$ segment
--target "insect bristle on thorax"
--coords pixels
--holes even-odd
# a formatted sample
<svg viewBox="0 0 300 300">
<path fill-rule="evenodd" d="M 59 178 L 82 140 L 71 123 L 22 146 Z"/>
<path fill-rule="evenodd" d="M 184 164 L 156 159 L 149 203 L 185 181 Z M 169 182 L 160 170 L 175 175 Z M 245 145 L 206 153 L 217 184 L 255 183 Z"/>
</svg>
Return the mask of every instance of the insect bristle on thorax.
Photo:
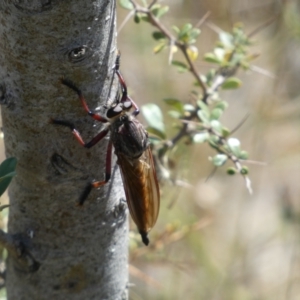
<svg viewBox="0 0 300 300">
<path fill-rule="evenodd" d="M 60 120 L 51 120 L 55 124 L 65 126 L 70 128 L 81 145 L 87 148 L 92 147 L 100 141 L 110 132 L 109 140 L 106 157 L 105 180 L 89 182 L 80 197 L 78 205 L 83 205 L 86 199 L 93 188 L 97 188 L 107 183 L 111 176 L 111 162 L 112 148 L 114 147 L 123 182 L 127 202 L 131 216 L 137 226 L 143 242 L 145 245 L 149 245 L 148 233 L 154 226 L 158 216 L 160 201 L 159 187 L 156 175 L 154 163 L 148 139 L 148 133 L 140 122 L 135 118 L 139 113 L 139 109 L 135 102 L 128 96 L 126 84 L 119 70 L 120 64 L 120 55 L 118 54 L 113 70 L 118 78 L 122 93 L 117 92 L 115 101 L 110 101 L 105 105 L 106 113 L 104 117 L 90 110 L 79 88 L 73 83 L 66 79 L 62 79 L 62 83 L 77 93 L 85 110 L 90 116 L 96 120 L 107 124 L 106 128 L 99 133 L 89 142 L 85 143 L 79 133 L 71 122 Z"/>
</svg>

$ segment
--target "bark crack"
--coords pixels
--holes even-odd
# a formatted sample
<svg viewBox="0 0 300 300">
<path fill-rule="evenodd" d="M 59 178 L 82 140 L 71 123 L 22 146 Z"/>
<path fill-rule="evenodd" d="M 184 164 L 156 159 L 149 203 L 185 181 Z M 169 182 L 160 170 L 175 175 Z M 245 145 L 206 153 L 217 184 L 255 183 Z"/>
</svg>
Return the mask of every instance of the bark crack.
<svg viewBox="0 0 300 300">
<path fill-rule="evenodd" d="M 10 257 L 14 259 L 14 260 L 17 264 L 19 269 L 25 272 L 35 272 L 39 269 L 40 265 L 33 257 L 32 255 L 25 246 L 25 245 L 20 238 L 19 235 L 12 235 L 7 233 L 2 230 L 0 230 L 0 245 L 4 247 L 7 250 Z"/>
</svg>

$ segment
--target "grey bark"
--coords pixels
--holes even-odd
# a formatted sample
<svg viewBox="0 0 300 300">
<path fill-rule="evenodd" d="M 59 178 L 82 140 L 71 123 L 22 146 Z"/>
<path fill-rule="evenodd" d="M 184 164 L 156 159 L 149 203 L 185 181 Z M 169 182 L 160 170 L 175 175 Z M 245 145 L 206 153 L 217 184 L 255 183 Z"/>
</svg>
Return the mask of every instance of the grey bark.
<svg viewBox="0 0 300 300">
<path fill-rule="evenodd" d="M 116 92 L 116 80 L 113 76 L 112 68 L 116 54 L 115 0 L 73 0 L 65 1 L 25 0 L 1 0 L 0 5 L 0 85 L 6 156 L 15 156 L 18 160 L 17 174 L 10 188 L 10 207 L 8 232 L 17 250 L 8 254 L 6 286 L 9 300 L 78 299 L 127 299 L 127 241 L 128 237 L 127 212 L 124 207 L 122 183 L 114 159 L 112 180 L 106 186 L 93 190 L 82 208 L 75 206 L 80 194 L 88 182 L 94 179 L 103 180 L 107 139 L 88 150 L 79 145 L 68 128 L 50 124 L 49 119 L 54 118 L 73 121 L 87 142 L 104 126 L 86 115 L 75 93 L 60 83 L 59 78 L 64 76 L 77 84 L 82 91 L 91 109 L 98 107 L 102 113 L 111 88 L 111 99 Z"/>
</svg>

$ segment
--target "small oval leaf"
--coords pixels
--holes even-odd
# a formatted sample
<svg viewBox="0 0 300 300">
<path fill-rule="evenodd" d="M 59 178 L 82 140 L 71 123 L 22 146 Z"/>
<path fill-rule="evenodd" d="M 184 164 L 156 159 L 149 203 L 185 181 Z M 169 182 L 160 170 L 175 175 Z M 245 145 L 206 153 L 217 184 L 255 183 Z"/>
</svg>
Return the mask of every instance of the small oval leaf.
<svg viewBox="0 0 300 300">
<path fill-rule="evenodd" d="M 238 88 L 242 85 L 242 81 L 239 79 L 235 77 L 231 77 L 229 78 L 222 84 L 222 88 L 225 89 L 234 89 Z"/>
<path fill-rule="evenodd" d="M 150 136 L 153 135 L 161 140 L 167 139 L 166 138 L 166 136 L 164 132 L 157 130 L 157 128 L 152 127 L 148 126 L 150 127 L 147 127 L 147 131 L 150 135 L 149 139 L 150 138 L 151 139 L 155 138 Z"/>
<path fill-rule="evenodd" d="M 125 9 L 129 10 L 133 10 L 134 8 L 134 7 L 131 1 L 127 0 L 119 0 L 119 2 L 120 6 L 124 8 Z"/>
<path fill-rule="evenodd" d="M 183 72 L 185 72 L 189 70 L 189 68 L 185 63 L 178 61 L 174 61 L 173 59 L 172 64 L 173 65 L 177 68 L 178 71 L 182 73 Z"/>
<path fill-rule="evenodd" d="M 159 44 L 154 47 L 153 52 L 156 54 L 162 51 L 166 46 L 167 45 L 163 42 Z"/>
<path fill-rule="evenodd" d="M 152 33 L 152 37 L 156 40 L 164 39 L 165 37 L 165 36 L 162 32 L 158 31 L 156 31 Z"/>
<path fill-rule="evenodd" d="M 3 194 L 9 185 L 13 177 L 16 174 L 15 171 L 17 163 L 17 159 L 13 157 L 9 158 L 8 158 L 0 164 L 0 196 Z"/>
<path fill-rule="evenodd" d="M 193 139 L 194 143 L 202 143 L 208 140 L 209 139 L 209 135 L 208 132 L 201 132 L 203 133 L 198 133 L 193 136 Z"/>
<path fill-rule="evenodd" d="M 180 100 L 172 98 L 165 98 L 167 99 L 163 99 L 163 101 L 174 109 L 181 113 L 184 113 L 184 106 L 182 102 Z"/>
<path fill-rule="evenodd" d="M 221 166 L 225 164 L 228 158 L 227 155 L 223 154 L 219 154 L 215 155 L 212 159 L 213 164 L 216 166 Z"/>
<path fill-rule="evenodd" d="M 195 61 L 198 57 L 198 48 L 195 46 L 189 46 L 187 49 L 187 53 L 189 57 L 192 61 Z"/>
<path fill-rule="evenodd" d="M 217 57 L 215 54 L 211 53 L 206 53 L 204 56 L 204 60 L 207 62 L 211 63 L 215 63 L 220 64 L 221 62 L 222 61 L 218 58 Z"/>
<path fill-rule="evenodd" d="M 234 138 L 229 138 L 227 141 L 228 146 L 229 148 L 232 152 L 232 153 L 238 157 L 239 157 L 239 156 L 241 152 L 240 145 L 240 141 L 238 139 Z"/>
<path fill-rule="evenodd" d="M 140 16 L 137 14 L 135 14 L 134 17 L 134 22 L 138 24 L 139 22 L 140 24 Z"/>
<path fill-rule="evenodd" d="M 197 113 L 200 120 L 204 125 L 209 125 L 210 120 L 209 119 L 209 115 L 206 111 L 202 110 L 199 110 Z"/>
<path fill-rule="evenodd" d="M 149 103 L 150 104 L 143 105 L 141 109 L 142 112 L 146 120 L 149 125 L 149 127 L 152 127 L 163 133 L 165 133 L 165 128 L 163 120 L 163 115 L 159 106 L 155 104 Z"/>
<path fill-rule="evenodd" d="M 211 120 L 218 120 L 221 116 L 223 112 L 220 108 L 214 108 L 211 112 L 211 117 L 210 115 Z"/>
<path fill-rule="evenodd" d="M 222 133 L 222 127 L 221 123 L 217 120 L 212 120 L 210 123 L 211 127 L 218 133 L 220 133 L 218 134 Z"/>
</svg>

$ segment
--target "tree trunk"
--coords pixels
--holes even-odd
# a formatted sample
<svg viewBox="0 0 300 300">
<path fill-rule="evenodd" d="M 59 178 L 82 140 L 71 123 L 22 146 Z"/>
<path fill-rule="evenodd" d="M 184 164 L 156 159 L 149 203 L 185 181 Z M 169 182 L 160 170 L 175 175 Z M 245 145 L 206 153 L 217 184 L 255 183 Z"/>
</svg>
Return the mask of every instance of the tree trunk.
<svg viewBox="0 0 300 300">
<path fill-rule="evenodd" d="M 116 54 L 115 0 L 56 1 L 36 0 L 1 0 L 0 5 L 0 86 L 6 155 L 18 158 L 17 175 L 10 187 L 10 209 L 8 229 L 8 237 L 14 251 L 8 250 L 6 285 L 9 300 L 76 299 L 127 299 L 127 244 L 128 236 L 127 213 L 123 203 L 123 189 L 118 170 L 113 160 L 113 176 L 109 183 L 97 190 L 92 190 L 83 207 L 75 206 L 88 181 L 104 179 L 107 139 L 88 150 L 79 145 L 68 128 L 50 124 L 51 117 L 73 122 L 87 142 L 102 129 L 103 125 L 89 117 L 83 109 L 76 93 L 61 84 L 59 79 L 63 76 L 73 81 L 82 91 L 90 108 L 101 107 L 100 112 L 104 112 L 103 106 L 109 98 L 114 99 L 116 88 L 112 68 Z"/>
</svg>

